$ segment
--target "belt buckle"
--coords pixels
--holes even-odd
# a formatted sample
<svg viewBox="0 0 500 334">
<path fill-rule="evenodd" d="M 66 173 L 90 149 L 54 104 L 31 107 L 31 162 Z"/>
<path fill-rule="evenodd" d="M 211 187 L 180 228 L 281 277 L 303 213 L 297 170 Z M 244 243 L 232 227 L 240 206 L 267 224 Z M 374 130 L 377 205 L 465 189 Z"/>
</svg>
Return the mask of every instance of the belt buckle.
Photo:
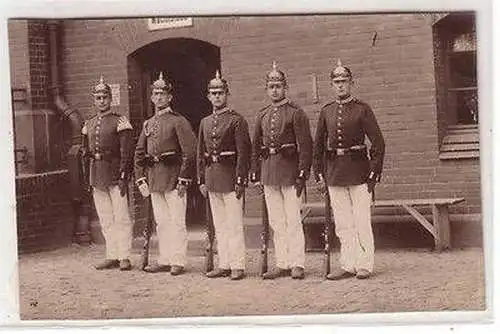
<svg viewBox="0 0 500 334">
<path fill-rule="evenodd" d="M 101 160 L 102 159 L 102 155 L 99 153 L 95 153 L 94 157 L 96 161 L 97 160 Z"/>
<path fill-rule="evenodd" d="M 153 156 L 153 162 L 158 163 L 160 160 L 158 156 Z"/>
<path fill-rule="evenodd" d="M 211 159 L 213 163 L 217 163 L 219 160 L 218 156 L 216 155 L 211 155 Z"/>
<path fill-rule="evenodd" d="M 346 154 L 346 150 L 343 148 L 338 148 L 336 149 L 336 153 L 338 156 L 342 156 Z"/>
<path fill-rule="evenodd" d="M 276 154 L 277 153 L 277 149 L 273 147 L 270 147 L 269 149 L 269 153 L 272 154 Z"/>
</svg>

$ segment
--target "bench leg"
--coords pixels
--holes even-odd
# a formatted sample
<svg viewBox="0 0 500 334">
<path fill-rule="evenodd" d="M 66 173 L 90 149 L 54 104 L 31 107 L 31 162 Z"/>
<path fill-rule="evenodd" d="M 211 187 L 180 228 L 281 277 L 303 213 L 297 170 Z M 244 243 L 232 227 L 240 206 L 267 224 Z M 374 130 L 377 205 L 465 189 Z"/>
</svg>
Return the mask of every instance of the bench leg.
<svg viewBox="0 0 500 334">
<path fill-rule="evenodd" d="M 435 241 L 435 245 L 436 251 L 440 252 L 451 247 L 450 227 L 448 207 L 447 205 L 432 205 L 433 219 L 434 227 L 436 232 Z"/>
</svg>

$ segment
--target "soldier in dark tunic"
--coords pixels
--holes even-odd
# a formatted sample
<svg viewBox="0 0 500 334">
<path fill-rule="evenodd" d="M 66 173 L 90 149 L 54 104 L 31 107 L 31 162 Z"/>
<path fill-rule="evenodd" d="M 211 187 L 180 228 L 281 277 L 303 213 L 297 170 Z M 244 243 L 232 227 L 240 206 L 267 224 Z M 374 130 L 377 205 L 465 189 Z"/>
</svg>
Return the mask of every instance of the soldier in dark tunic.
<svg viewBox="0 0 500 334">
<path fill-rule="evenodd" d="M 144 197 L 151 195 L 152 204 L 154 215 L 156 221 L 160 255 L 157 263 L 146 267 L 145 271 L 153 273 L 170 271 L 171 275 L 183 274 L 187 258 L 187 247 L 188 239 L 186 227 L 186 212 L 187 198 L 186 191 L 194 173 L 196 148 L 196 139 L 190 124 L 184 116 L 171 109 L 170 105 L 173 87 L 170 82 L 165 81 L 161 72 L 159 79 L 153 83 L 151 99 L 155 107 L 155 114 L 144 122 L 142 130 L 138 140 L 135 152 L 135 171 L 136 183 Z"/>
<path fill-rule="evenodd" d="M 287 82 L 284 73 L 276 69 L 277 64 L 273 63 L 273 70 L 266 75 L 266 90 L 271 100 L 271 104 L 260 110 L 257 116 L 253 141 L 251 181 L 263 185 L 270 225 L 274 233 L 274 243 L 276 258 L 276 267 L 263 274 L 263 279 L 272 279 L 285 276 L 292 276 L 295 280 L 304 278 L 305 253 L 304 244 L 304 235 L 300 215 L 300 207 L 301 195 L 305 187 L 305 183 L 309 175 L 312 157 L 312 140 L 310 132 L 309 121 L 305 113 L 301 108 L 286 97 Z"/>
<path fill-rule="evenodd" d="M 111 88 L 101 77 L 100 82 L 93 88 L 94 104 L 97 110 L 97 115 L 85 122 L 82 129 L 84 157 L 90 164 L 89 184 L 92 188 L 94 202 L 106 244 L 106 259 L 95 267 L 99 270 L 119 267 L 122 270 L 131 270 L 130 254 L 132 237 L 132 222 L 129 215 L 127 191 L 129 178 L 131 173 L 132 149 L 131 137 L 132 127 L 127 117 L 111 111 Z"/>
<path fill-rule="evenodd" d="M 328 190 L 335 219 L 335 231 L 341 243 L 340 258 L 340 267 L 330 273 L 326 278 L 333 280 L 341 279 L 355 276 L 360 279 L 368 278 L 373 271 L 374 263 L 374 243 L 371 222 L 371 216 L 370 207 L 375 184 L 380 181 L 385 150 L 384 140 L 373 111 L 367 104 L 351 96 L 352 76 L 350 69 L 341 65 L 340 59 L 336 68 L 331 72 L 330 76 L 337 98 L 323 107 L 319 117 L 315 141 L 313 169 L 318 181 Z M 369 153 L 365 142 L 365 134 L 371 142 Z"/>
<path fill-rule="evenodd" d="M 247 121 L 241 115 L 227 106 L 227 98 L 229 91 L 227 81 L 222 78 L 217 70 L 216 77 L 208 83 L 208 97 L 213 106 L 213 113 L 202 119 L 200 124 L 197 153 L 197 159 L 198 181 L 200 190 L 205 197 L 209 197 L 217 241 L 218 253 L 218 268 L 207 273 L 207 277 L 213 278 L 230 276 L 231 280 L 239 280 L 244 277 L 245 261 L 245 249 L 243 227 L 243 200 L 250 164 L 251 145 Z"/>
</svg>

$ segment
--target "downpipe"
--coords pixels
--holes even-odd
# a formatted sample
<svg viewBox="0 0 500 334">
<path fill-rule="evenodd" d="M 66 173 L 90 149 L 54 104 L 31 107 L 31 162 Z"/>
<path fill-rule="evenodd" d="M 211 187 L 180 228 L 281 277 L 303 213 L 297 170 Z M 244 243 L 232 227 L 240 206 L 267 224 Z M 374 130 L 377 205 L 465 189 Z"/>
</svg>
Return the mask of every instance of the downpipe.
<svg viewBox="0 0 500 334">
<path fill-rule="evenodd" d="M 71 128 L 71 147 L 67 154 L 68 175 L 70 182 L 71 201 L 74 214 L 74 231 L 73 235 L 74 239 L 78 244 L 87 245 L 91 242 L 90 233 L 89 212 L 90 202 L 88 193 L 83 189 L 83 183 L 82 162 L 80 158 L 82 145 L 81 130 L 83 124 L 83 120 L 79 112 L 67 103 L 61 92 L 61 86 L 59 80 L 59 60 L 58 47 L 60 22 L 56 20 L 48 20 L 49 34 L 50 62 L 50 69 L 52 86 L 50 87 L 54 104 L 61 117 L 69 121 Z"/>
</svg>

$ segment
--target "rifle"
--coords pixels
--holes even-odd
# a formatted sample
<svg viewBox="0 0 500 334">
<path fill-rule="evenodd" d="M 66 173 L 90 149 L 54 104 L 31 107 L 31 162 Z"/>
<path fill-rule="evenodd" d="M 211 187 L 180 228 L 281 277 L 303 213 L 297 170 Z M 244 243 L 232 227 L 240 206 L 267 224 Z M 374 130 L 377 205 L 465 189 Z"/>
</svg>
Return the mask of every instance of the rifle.
<svg viewBox="0 0 500 334">
<path fill-rule="evenodd" d="M 207 273 L 214 270 L 214 249 L 215 229 L 213 224 L 213 220 L 210 206 L 210 202 L 208 196 L 205 199 L 205 217 L 207 228 L 207 235 L 208 243 L 205 252 L 205 267 Z"/>
<path fill-rule="evenodd" d="M 82 146 L 80 152 L 80 167 L 81 169 L 82 185 L 85 193 L 90 191 L 90 164 L 88 144 L 86 135 L 82 135 L 81 139 L 82 141 Z"/>
<path fill-rule="evenodd" d="M 261 276 L 268 271 L 268 259 L 269 237 L 269 221 L 267 207 L 264 192 L 262 195 L 262 226 L 261 239 L 262 243 L 261 252 Z"/>
<path fill-rule="evenodd" d="M 323 234 L 324 240 L 324 265 L 325 277 L 330 273 L 331 269 L 330 261 L 331 259 L 331 250 L 332 240 L 331 236 L 332 232 L 331 225 L 332 227 L 331 212 L 331 202 L 327 186 L 324 196 L 325 202 L 325 221 Z M 325 180 L 325 184 L 327 184 L 326 179 Z"/>
<path fill-rule="evenodd" d="M 146 200 L 148 204 L 147 209 L 147 217 L 144 228 L 143 233 L 144 238 L 144 242 L 141 255 L 141 270 L 144 270 L 148 266 L 149 262 L 149 258 L 150 242 L 152 233 L 153 225 L 153 214 L 151 198 L 150 196 Z"/>
</svg>

